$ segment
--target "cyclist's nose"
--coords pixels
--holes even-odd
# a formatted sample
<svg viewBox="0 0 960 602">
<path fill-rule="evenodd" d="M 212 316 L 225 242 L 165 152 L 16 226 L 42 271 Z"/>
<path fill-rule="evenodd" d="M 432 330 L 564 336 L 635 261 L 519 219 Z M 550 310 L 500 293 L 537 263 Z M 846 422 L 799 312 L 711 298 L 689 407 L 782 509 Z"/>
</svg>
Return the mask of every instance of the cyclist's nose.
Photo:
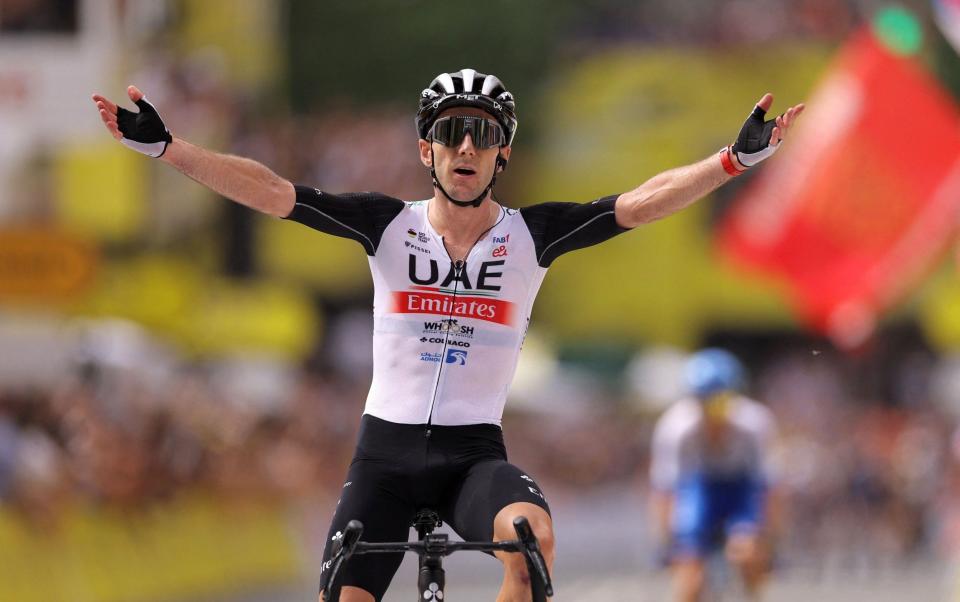
<svg viewBox="0 0 960 602">
<path fill-rule="evenodd" d="M 458 147 L 458 152 L 461 154 L 473 154 L 477 151 L 472 139 L 472 133 L 468 131 L 464 135 L 463 139 Z"/>
</svg>

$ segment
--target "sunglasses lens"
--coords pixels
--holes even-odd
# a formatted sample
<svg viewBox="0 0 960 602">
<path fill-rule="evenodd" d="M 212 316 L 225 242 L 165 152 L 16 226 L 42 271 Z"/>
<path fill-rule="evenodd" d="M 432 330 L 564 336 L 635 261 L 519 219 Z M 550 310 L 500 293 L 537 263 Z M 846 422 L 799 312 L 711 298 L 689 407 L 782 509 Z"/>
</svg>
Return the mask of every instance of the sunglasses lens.
<svg viewBox="0 0 960 602">
<path fill-rule="evenodd" d="M 441 119 L 434 123 L 431 130 L 431 139 L 446 146 L 451 146 L 451 135 L 452 125 L 450 119 Z"/>
<path fill-rule="evenodd" d="M 460 116 L 452 116 L 437 120 L 433 125 L 431 131 L 431 139 L 448 147 L 459 146 L 468 132 L 471 136 L 472 143 L 479 149 L 486 149 L 501 145 L 504 139 L 502 129 L 499 124 L 480 117 Z"/>
</svg>

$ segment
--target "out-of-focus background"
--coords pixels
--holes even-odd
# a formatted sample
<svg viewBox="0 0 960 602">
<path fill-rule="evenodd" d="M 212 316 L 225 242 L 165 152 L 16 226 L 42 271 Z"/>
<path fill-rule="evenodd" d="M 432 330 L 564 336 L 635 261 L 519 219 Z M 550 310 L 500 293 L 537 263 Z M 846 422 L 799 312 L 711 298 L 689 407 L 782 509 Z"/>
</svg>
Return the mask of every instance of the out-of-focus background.
<svg viewBox="0 0 960 602">
<path fill-rule="evenodd" d="M 246 210 L 113 141 L 103 128 L 89 94 L 98 92 L 129 106 L 124 89 L 133 82 L 156 104 L 174 134 L 198 144 L 260 160 L 288 179 L 332 191 L 378 190 L 410 201 L 430 196 L 429 177 L 417 160 L 413 114 L 419 92 L 438 73 L 468 66 L 499 75 L 518 98 L 519 131 L 509 171 L 498 182 L 498 196 L 510 207 L 550 200 L 586 201 L 632 188 L 659 171 L 706 157 L 732 141 L 754 102 L 767 90 L 776 95 L 774 111 L 804 100 L 809 108 L 775 159 L 680 214 L 555 262 L 540 294 L 504 424 L 511 460 L 537 477 L 553 507 L 558 535 L 557 600 L 663 600 L 667 595 L 646 516 L 649 439 L 657 413 L 682 393 L 678 373 L 688 352 L 705 345 L 724 345 L 749 365 L 751 394 L 769 403 L 781 423 L 778 447 L 789 511 L 770 600 L 957 600 L 960 582 L 952 569 L 960 547 L 960 438 L 953 436 L 960 408 L 960 226 L 959 1 L 891 3 L 874 0 L 598 0 L 313 2 L 309 0 L 0 0 L 0 600 L 14 602 L 313 600 L 327 526 L 349 459 L 371 371 L 371 284 L 360 246 Z M 500 569 L 490 558 L 462 553 L 448 561 L 449 595 L 459 600 L 492 600 Z M 410 598 L 415 583 L 412 559 L 402 567 L 387 600 Z"/>
</svg>

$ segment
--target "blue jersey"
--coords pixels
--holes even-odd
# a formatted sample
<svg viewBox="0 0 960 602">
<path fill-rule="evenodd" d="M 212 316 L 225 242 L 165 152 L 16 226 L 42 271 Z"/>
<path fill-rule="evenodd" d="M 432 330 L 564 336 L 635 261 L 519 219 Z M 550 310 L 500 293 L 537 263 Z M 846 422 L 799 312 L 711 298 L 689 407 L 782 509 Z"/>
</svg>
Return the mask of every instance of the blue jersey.
<svg viewBox="0 0 960 602">
<path fill-rule="evenodd" d="M 763 405 L 744 397 L 737 397 L 731 400 L 722 436 L 711 438 L 707 433 L 705 418 L 701 403 L 694 399 L 681 400 L 669 408 L 659 420 L 654 431 L 651 471 L 651 482 L 654 488 L 673 497 L 671 526 L 677 554 L 698 555 L 720 543 L 732 531 L 755 531 L 762 523 L 767 489 L 775 478 L 774 460 L 771 448 L 776 429 L 772 413 Z"/>
</svg>

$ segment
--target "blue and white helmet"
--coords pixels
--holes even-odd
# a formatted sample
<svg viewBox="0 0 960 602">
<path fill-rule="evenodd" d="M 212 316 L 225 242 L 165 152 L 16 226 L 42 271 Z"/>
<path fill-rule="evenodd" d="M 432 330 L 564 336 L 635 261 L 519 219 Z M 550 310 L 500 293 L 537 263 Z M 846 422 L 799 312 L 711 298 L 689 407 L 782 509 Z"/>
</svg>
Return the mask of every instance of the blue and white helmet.
<svg viewBox="0 0 960 602">
<path fill-rule="evenodd" d="M 718 393 L 738 390 L 744 386 L 745 374 L 744 368 L 738 359 L 728 351 L 718 348 L 707 348 L 695 353 L 690 357 L 685 366 L 685 380 L 690 393 L 701 399 L 706 399 Z"/>
<path fill-rule="evenodd" d="M 415 118 L 416 128 L 421 139 L 426 139 L 431 127 L 439 114 L 448 108 L 464 106 L 480 108 L 494 117 L 504 130 L 506 147 L 512 144 L 518 123 L 513 96 L 497 76 L 480 73 L 472 69 L 466 68 L 456 72 L 440 74 L 421 92 L 418 111 Z"/>
</svg>

